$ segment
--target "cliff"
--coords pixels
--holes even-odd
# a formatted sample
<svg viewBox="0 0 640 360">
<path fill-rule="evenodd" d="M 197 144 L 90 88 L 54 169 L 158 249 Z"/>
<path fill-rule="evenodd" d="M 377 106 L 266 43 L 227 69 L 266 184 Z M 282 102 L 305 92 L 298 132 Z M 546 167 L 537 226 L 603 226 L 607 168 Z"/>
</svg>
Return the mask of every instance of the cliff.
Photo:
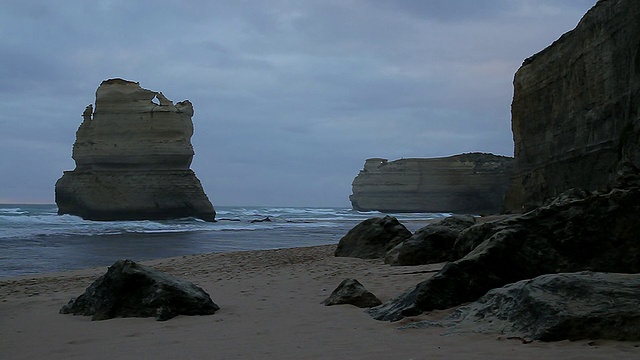
<svg viewBox="0 0 640 360">
<path fill-rule="evenodd" d="M 513 159 L 508 157 L 477 153 L 471 153 L 440 158 L 404 159 L 389 162 L 385 159 L 376 158 L 366 160 L 365 165 L 352 183 L 353 193 L 350 197 L 353 208 L 362 211 L 375 210 L 389 212 L 441 212 L 486 214 L 500 212 L 511 173 Z"/>
<path fill-rule="evenodd" d="M 194 153 L 190 140 L 193 133 L 193 106 L 188 100 L 174 104 L 161 93 L 141 88 L 138 83 L 119 79 L 111 79 L 102 82 L 96 92 L 95 112 L 92 105 L 87 106 L 73 146 L 73 158 L 76 164 L 75 170 L 65 172 L 55 185 L 56 199 L 60 214 L 71 214 L 94 220 L 125 220 L 177 218 L 194 216 L 209 221 L 214 221 L 215 212 L 200 183 L 190 167 Z"/>
<path fill-rule="evenodd" d="M 508 211 L 517 212 L 540 205 L 545 199 L 553 197 L 570 188 L 593 190 L 610 184 L 624 166 L 640 166 L 640 118 L 638 110 L 640 101 L 640 2 L 633 0 L 601 0 L 584 16 L 575 29 L 564 35 L 545 50 L 525 60 L 515 76 L 512 109 L 512 127 L 515 150 L 515 167 L 513 180 L 505 200 L 505 207 Z"/>
</svg>

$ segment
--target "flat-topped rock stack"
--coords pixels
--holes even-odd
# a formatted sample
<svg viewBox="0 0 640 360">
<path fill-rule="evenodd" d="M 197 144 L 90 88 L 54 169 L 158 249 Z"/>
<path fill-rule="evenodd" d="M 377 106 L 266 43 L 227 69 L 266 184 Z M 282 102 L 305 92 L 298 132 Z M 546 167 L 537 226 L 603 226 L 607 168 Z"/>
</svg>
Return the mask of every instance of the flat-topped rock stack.
<svg viewBox="0 0 640 360">
<path fill-rule="evenodd" d="M 96 93 L 95 112 L 92 105 L 87 106 L 83 114 L 83 121 L 76 134 L 76 141 L 73 146 L 73 158 L 77 164 L 75 170 L 65 172 L 55 185 L 56 201 L 60 214 L 71 214 L 94 220 L 121 220 L 164 219 L 186 217 L 196 217 L 209 221 L 214 221 L 215 212 L 199 181 L 190 167 L 194 155 L 194 151 L 190 140 L 193 133 L 192 117 L 194 113 L 192 104 L 187 100 L 174 104 L 161 93 L 141 88 L 140 83 L 119 79 L 111 79 L 102 82 Z"/>
<path fill-rule="evenodd" d="M 353 193 L 350 197 L 353 208 L 360 211 L 407 212 L 441 212 L 486 214 L 487 213 L 500 213 L 511 175 L 513 158 L 483 153 L 470 153 L 438 158 L 421 158 L 403 159 L 389 162 L 385 159 L 375 158 L 366 160 L 364 168 L 353 181 L 352 186 Z"/>
</svg>

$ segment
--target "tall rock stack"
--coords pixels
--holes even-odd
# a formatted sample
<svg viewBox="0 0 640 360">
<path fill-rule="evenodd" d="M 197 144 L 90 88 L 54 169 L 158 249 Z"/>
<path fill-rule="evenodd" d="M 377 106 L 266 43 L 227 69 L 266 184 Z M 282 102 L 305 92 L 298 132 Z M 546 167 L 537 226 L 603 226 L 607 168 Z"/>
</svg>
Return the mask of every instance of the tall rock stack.
<svg viewBox="0 0 640 360">
<path fill-rule="evenodd" d="M 215 212 L 199 181 L 190 167 L 194 153 L 190 140 L 193 133 L 192 117 L 194 112 L 191 103 L 187 100 L 174 104 L 161 93 L 141 88 L 139 83 L 120 79 L 111 79 L 102 82 L 96 92 L 95 112 L 92 105 L 87 106 L 83 114 L 83 121 L 78 130 L 73 148 L 73 157 L 76 163 L 75 170 L 65 172 L 55 185 L 56 199 L 60 214 L 71 214 L 94 220 L 120 220 L 165 219 L 185 217 L 195 217 L 214 222 Z"/>
<path fill-rule="evenodd" d="M 540 205 L 545 199 L 553 197 L 570 188 L 593 190 L 611 183 L 622 168 L 640 166 L 640 67 L 640 0 L 601 0 L 585 15 L 576 28 L 563 36 L 546 49 L 526 60 L 515 76 L 512 109 L 512 127 L 515 146 L 515 174 L 505 201 L 505 209 L 516 212 Z"/>
<path fill-rule="evenodd" d="M 376 210 L 387 212 L 442 212 L 488 214 L 500 212 L 511 174 L 513 158 L 483 153 L 467 153 L 448 157 L 404 159 L 389 162 L 385 159 L 377 158 L 367 159 L 364 166 L 352 183 L 353 193 L 350 197 L 353 209 L 364 211 Z"/>
</svg>

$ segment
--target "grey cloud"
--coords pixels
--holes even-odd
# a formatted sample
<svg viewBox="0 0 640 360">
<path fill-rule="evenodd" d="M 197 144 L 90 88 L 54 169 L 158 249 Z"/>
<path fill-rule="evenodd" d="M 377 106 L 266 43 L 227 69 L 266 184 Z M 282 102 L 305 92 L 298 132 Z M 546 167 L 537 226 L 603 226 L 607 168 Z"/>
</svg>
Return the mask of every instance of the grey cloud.
<svg viewBox="0 0 640 360">
<path fill-rule="evenodd" d="M 106 1 L 94 4 L 84 1 L 25 1 L 0 3 L 0 34 L 13 34 L 0 37 L 0 90 L 2 111 L 13 115 L 0 118 L 0 167 L 13 169 L 12 176 L 0 178 L 0 199 L 53 201 L 53 185 L 63 170 L 72 169 L 71 148 L 84 106 L 93 101 L 95 90 L 103 79 L 121 77 L 139 82 L 143 87 L 161 91 L 174 102 L 189 98 L 195 105 L 195 155 L 193 166 L 215 205 L 262 205 L 347 206 L 351 182 L 367 157 L 391 158 L 441 156 L 470 151 L 489 151 L 511 155 L 512 145 L 509 118 L 513 75 L 522 60 L 546 46 L 574 25 L 594 1 L 577 0 L 558 2 L 549 0 L 431 1 L 311 1 L 276 0 L 264 1 Z M 7 156 L 17 150 L 21 158 Z"/>
</svg>

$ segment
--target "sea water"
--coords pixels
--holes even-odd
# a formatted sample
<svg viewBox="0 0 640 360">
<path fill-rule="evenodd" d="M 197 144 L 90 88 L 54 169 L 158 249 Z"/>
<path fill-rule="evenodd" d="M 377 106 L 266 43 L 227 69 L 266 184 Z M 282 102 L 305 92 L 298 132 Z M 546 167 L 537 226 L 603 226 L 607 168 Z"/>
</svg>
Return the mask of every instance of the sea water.
<svg viewBox="0 0 640 360">
<path fill-rule="evenodd" d="M 379 212 L 359 212 L 346 208 L 244 207 L 216 207 L 216 222 L 207 222 L 193 218 L 151 221 L 88 221 L 72 215 L 58 215 L 56 205 L 0 205 L 0 278 L 19 275 L 60 271 L 110 265 L 118 259 L 130 259 L 137 261 L 202 253 L 287 248 L 331 244 L 335 244 L 354 226 L 367 218 L 385 216 Z M 397 217 L 411 232 L 425 225 L 424 221 L 449 215 L 445 214 L 389 214 Z"/>
</svg>

